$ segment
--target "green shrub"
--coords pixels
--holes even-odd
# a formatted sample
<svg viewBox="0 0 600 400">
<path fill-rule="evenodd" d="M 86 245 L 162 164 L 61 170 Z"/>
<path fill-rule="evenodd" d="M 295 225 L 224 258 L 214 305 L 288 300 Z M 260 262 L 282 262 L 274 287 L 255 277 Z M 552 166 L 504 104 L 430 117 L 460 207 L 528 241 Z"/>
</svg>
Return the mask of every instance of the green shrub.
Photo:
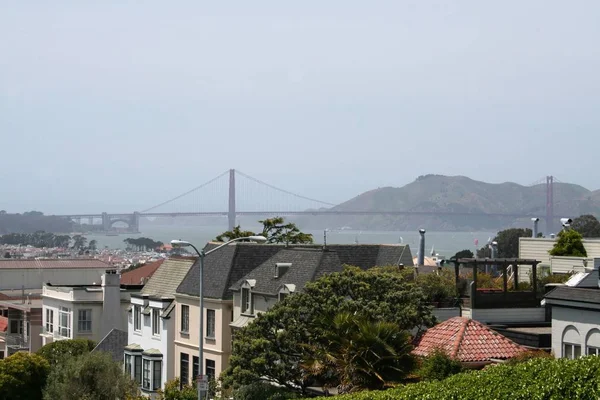
<svg viewBox="0 0 600 400">
<path fill-rule="evenodd" d="M 234 392 L 233 398 L 236 400 L 254 400 L 258 399 L 265 400 L 280 400 L 297 399 L 301 397 L 300 395 L 294 392 L 291 392 L 285 388 L 279 387 L 263 382 L 258 382 L 248 385 L 242 386 Z"/>
<path fill-rule="evenodd" d="M 417 373 L 422 379 L 427 381 L 432 380 L 441 380 L 461 372 L 463 368 L 460 362 L 451 358 L 442 349 L 437 349 L 430 355 L 421 359 L 421 365 Z"/>
<path fill-rule="evenodd" d="M 422 399 L 437 400 L 455 399 L 468 400 L 491 399 L 502 400 L 581 399 L 597 399 L 600 395 L 600 357 L 591 356 L 575 360 L 538 358 L 515 365 L 499 365 L 490 367 L 480 371 L 474 371 L 458 374 L 441 381 L 422 382 L 384 391 L 363 392 L 338 396 L 338 400 L 418 400 Z M 323 400 L 332 398 L 323 396 Z"/>
</svg>

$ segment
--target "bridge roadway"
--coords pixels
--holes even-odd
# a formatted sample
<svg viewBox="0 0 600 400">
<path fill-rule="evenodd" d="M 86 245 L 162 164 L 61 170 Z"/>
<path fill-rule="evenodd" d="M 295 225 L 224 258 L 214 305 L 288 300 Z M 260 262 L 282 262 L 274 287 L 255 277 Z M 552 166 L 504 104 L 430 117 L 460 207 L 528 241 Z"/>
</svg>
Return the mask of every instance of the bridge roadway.
<svg viewBox="0 0 600 400">
<path fill-rule="evenodd" d="M 521 214 L 487 213 L 457 212 L 441 211 L 347 211 L 325 210 L 317 210 L 313 211 L 235 211 L 236 215 L 258 215 L 279 215 L 283 216 L 306 215 L 416 215 L 429 216 L 433 215 L 444 216 L 468 216 L 472 217 L 476 216 L 495 217 L 518 218 L 539 217 L 539 214 Z M 151 212 L 145 213 L 138 213 L 138 217 L 175 217 L 198 216 L 227 216 L 229 211 L 213 212 L 187 212 L 165 213 L 155 213 Z M 59 217 L 70 218 L 74 219 L 79 218 L 102 218 L 102 214 L 91 214 L 56 215 Z M 130 218 L 134 213 L 106 213 L 112 218 Z"/>
</svg>

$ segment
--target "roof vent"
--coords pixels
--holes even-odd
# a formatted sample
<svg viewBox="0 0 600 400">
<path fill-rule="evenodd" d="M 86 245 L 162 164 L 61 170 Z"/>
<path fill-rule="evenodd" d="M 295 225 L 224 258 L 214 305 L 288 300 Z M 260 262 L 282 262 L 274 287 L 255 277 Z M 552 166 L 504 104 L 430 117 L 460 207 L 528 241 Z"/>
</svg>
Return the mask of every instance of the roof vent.
<svg viewBox="0 0 600 400">
<path fill-rule="evenodd" d="M 275 273 L 274 277 L 277 278 L 283 276 L 292 265 L 292 263 L 276 263 Z"/>
</svg>

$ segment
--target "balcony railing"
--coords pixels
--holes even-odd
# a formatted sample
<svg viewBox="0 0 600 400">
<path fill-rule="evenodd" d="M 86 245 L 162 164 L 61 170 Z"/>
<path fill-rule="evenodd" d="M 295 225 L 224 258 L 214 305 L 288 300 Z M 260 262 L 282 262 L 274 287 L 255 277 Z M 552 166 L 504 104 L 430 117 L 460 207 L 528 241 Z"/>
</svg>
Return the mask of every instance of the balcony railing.
<svg viewBox="0 0 600 400">
<path fill-rule="evenodd" d="M 15 349 L 29 349 L 30 343 L 28 338 L 21 334 L 13 334 L 7 333 L 3 335 L 3 336 L 6 343 L 7 347 Z"/>
</svg>

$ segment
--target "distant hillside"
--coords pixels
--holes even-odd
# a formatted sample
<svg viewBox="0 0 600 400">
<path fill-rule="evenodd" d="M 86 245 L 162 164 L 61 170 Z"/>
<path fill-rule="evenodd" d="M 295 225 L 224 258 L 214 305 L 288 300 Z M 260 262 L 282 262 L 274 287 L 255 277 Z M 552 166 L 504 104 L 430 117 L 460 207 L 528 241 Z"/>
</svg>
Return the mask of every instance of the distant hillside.
<svg viewBox="0 0 600 400">
<path fill-rule="evenodd" d="M 439 211 L 481 213 L 523 214 L 532 213 L 541 217 L 545 217 L 546 188 L 545 184 L 528 187 L 513 183 L 492 184 L 478 181 L 462 176 L 424 175 L 418 178 L 413 182 L 400 188 L 388 187 L 380 188 L 363 193 L 333 208 L 342 211 Z M 304 228 L 336 228 L 348 225 L 354 229 L 389 230 L 410 230 L 424 227 L 430 230 L 454 230 L 458 231 L 498 229 L 514 226 L 530 225 L 530 221 L 521 221 L 509 218 L 450 216 L 328 216 L 317 218 L 303 218 L 297 222 Z M 554 183 L 554 207 L 557 220 L 562 216 L 575 217 L 585 213 L 600 214 L 600 190 L 593 192 L 578 185 L 562 183 Z"/>
<path fill-rule="evenodd" d="M 0 234 L 15 233 L 33 233 L 37 231 L 42 231 L 54 233 L 68 233 L 72 231 L 72 223 L 66 219 L 54 216 L 45 216 L 43 213 L 35 211 L 26 212 L 22 214 L 11 214 L 2 210 L 0 213 Z"/>
</svg>

